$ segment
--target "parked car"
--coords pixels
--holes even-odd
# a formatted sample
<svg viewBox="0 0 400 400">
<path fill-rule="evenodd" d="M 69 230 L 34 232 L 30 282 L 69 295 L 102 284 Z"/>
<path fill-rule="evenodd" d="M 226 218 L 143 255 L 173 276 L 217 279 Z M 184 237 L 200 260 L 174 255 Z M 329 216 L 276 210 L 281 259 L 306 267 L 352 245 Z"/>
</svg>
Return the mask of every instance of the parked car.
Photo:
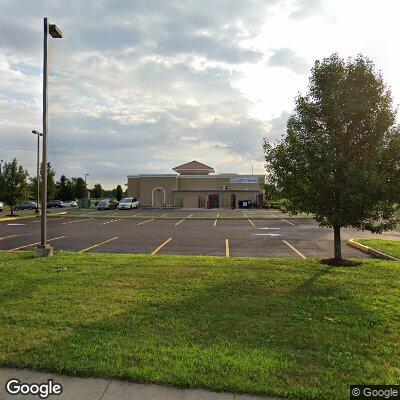
<svg viewBox="0 0 400 400">
<path fill-rule="evenodd" d="M 137 198 L 127 197 L 121 200 L 118 206 L 118 209 L 122 210 L 123 209 L 131 209 L 138 208 L 139 204 L 139 200 Z"/>
<path fill-rule="evenodd" d="M 78 203 L 77 202 L 73 200 L 74 201 L 68 201 L 64 202 L 65 207 L 70 208 L 74 208 L 78 207 Z"/>
<path fill-rule="evenodd" d="M 2 202 L 0 202 L 0 211 L 1 213 L 4 209 L 4 203 Z"/>
<path fill-rule="evenodd" d="M 96 208 L 99 210 L 105 210 L 116 209 L 118 205 L 118 202 L 111 199 L 102 199 L 97 203 Z"/>
<path fill-rule="evenodd" d="M 47 208 L 65 208 L 65 203 L 60 200 L 54 200 L 47 203 Z"/>
<path fill-rule="evenodd" d="M 14 210 L 18 211 L 19 210 L 36 210 L 37 208 L 37 203 L 32 201 L 27 201 L 29 202 L 19 204 L 14 207 Z"/>
</svg>

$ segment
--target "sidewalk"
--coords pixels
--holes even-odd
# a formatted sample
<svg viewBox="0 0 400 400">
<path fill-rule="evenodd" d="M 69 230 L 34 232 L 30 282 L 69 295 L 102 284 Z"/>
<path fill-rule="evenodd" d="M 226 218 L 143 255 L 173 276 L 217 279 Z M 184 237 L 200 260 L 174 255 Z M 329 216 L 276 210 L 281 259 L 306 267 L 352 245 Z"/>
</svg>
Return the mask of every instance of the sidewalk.
<svg viewBox="0 0 400 400">
<path fill-rule="evenodd" d="M 153 384 L 137 384 L 121 381 L 102 379 L 82 378 L 72 377 L 26 370 L 20 370 L 4 368 L 0 368 L 0 400 L 23 400 L 40 399 L 39 395 L 21 395 L 23 394 L 12 395 L 8 394 L 5 388 L 6 382 L 10 379 L 19 379 L 21 383 L 25 383 L 29 384 L 36 383 L 38 384 L 45 383 L 50 379 L 54 380 L 54 384 L 59 383 L 63 388 L 63 392 L 59 395 L 50 395 L 47 399 L 62 400 L 280 400 L 276 398 L 245 395 L 238 395 L 213 392 L 202 390 L 172 388 Z"/>
</svg>

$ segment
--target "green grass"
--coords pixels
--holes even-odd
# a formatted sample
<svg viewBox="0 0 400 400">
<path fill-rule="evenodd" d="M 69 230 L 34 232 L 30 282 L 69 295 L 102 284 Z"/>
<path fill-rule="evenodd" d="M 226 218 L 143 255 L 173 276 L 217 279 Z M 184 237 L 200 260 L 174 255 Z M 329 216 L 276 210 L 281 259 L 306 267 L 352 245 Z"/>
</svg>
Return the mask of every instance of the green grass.
<svg viewBox="0 0 400 400">
<path fill-rule="evenodd" d="M 348 399 L 349 384 L 360 383 L 394 384 L 400 381 L 400 263 L 366 259 L 359 267 L 337 268 L 324 265 L 315 260 L 273 260 L 250 258 L 139 256 L 122 255 L 58 253 L 50 259 L 35 259 L 31 253 L 0 253 L 0 365 L 29 368 L 74 375 L 126 379 L 137 382 L 150 382 L 225 391 L 275 395 L 307 399 Z"/>
<path fill-rule="evenodd" d="M 394 240 L 372 239 L 357 239 L 356 241 L 364 245 L 385 253 L 400 259 L 400 241 Z"/>
</svg>

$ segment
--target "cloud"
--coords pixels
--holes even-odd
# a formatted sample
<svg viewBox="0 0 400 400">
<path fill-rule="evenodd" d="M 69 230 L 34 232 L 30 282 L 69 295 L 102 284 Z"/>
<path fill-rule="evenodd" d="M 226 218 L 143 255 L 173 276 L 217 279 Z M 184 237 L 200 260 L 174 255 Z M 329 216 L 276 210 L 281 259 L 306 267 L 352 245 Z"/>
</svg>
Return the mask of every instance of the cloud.
<svg viewBox="0 0 400 400">
<path fill-rule="evenodd" d="M 297 6 L 296 10 L 291 13 L 290 17 L 294 19 L 304 19 L 313 15 L 320 13 L 322 9 L 322 0 L 297 0 Z"/>
<path fill-rule="evenodd" d="M 287 68 L 291 70 L 297 74 L 304 74 L 308 72 L 310 67 L 306 60 L 302 58 L 290 49 L 288 48 L 279 48 L 281 49 L 274 50 L 272 55 L 269 59 L 267 65 L 274 67 L 283 67 Z"/>
</svg>

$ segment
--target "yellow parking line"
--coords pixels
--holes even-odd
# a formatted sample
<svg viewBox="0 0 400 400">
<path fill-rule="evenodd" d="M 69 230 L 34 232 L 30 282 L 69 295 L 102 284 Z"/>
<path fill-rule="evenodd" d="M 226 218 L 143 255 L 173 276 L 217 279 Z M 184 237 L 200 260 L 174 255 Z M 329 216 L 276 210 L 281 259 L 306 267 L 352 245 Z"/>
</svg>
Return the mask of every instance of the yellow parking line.
<svg viewBox="0 0 400 400">
<path fill-rule="evenodd" d="M 225 245 L 226 257 L 230 257 L 230 250 L 229 243 L 229 239 L 225 239 Z"/>
<path fill-rule="evenodd" d="M 118 238 L 119 237 L 115 237 L 110 239 L 109 239 L 105 241 L 98 243 L 89 247 L 79 251 L 79 253 L 85 252 L 92 249 L 107 243 L 114 240 Z"/>
<path fill-rule="evenodd" d="M 255 225 L 249 218 L 248 220 L 249 222 L 252 226 L 253 227 L 255 227 Z"/>
<path fill-rule="evenodd" d="M 298 250 L 292 245 L 288 242 L 284 240 L 283 241 L 284 243 L 296 253 L 301 257 L 301 258 L 306 259 L 306 256 L 305 256 Z"/>
<path fill-rule="evenodd" d="M 186 220 L 184 219 L 181 220 L 176 223 L 175 222 L 175 226 L 179 225 L 180 224 Z"/>
<path fill-rule="evenodd" d="M 10 238 L 16 237 L 20 235 L 14 234 L 16 235 L 10 235 L 2 237 L 0 237 L 0 240 L 4 240 Z"/>
<path fill-rule="evenodd" d="M 161 249 L 172 240 L 172 237 L 168 239 L 153 251 L 150 255 L 154 255 L 157 254 L 160 249 Z"/>
<path fill-rule="evenodd" d="M 93 220 L 95 218 L 85 218 L 87 219 L 83 219 L 67 222 L 61 223 L 65 225 L 72 224 L 80 222 L 89 220 Z"/>
<path fill-rule="evenodd" d="M 137 224 L 137 225 L 141 225 L 146 223 L 149 222 L 153 221 L 155 219 L 150 219 L 145 221 L 144 221 Z"/>
<path fill-rule="evenodd" d="M 40 244 L 42 242 L 35 242 L 37 243 L 33 243 L 26 245 L 17 247 L 9 250 L 10 252 L 14 251 L 29 247 Z M 67 237 L 65 236 L 59 236 L 61 237 L 51 238 L 53 239 L 48 239 L 47 242 L 49 242 L 61 239 Z"/>
<path fill-rule="evenodd" d="M 284 219 L 280 219 L 290 225 L 294 226 L 295 224 Z"/>
<path fill-rule="evenodd" d="M 214 228 L 216 226 L 220 213 L 219 215 L 218 213 L 214 222 Z"/>
</svg>

